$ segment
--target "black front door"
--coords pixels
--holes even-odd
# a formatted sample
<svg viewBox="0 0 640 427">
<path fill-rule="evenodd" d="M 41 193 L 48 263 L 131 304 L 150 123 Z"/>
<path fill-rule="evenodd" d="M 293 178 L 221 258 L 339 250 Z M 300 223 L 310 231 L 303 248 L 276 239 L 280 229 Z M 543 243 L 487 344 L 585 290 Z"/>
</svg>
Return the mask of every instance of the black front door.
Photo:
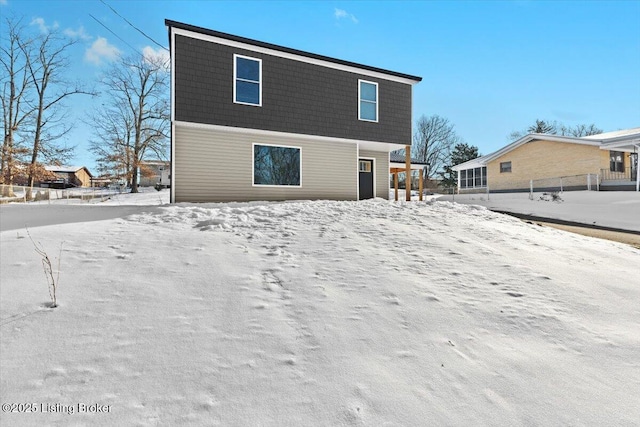
<svg viewBox="0 0 640 427">
<path fill-rule="evenodd" d="M 369 199 L 374 197 L 374 179 L 373 160 L 361 159 L 359 161 L 359 199 Z"/>
</svg>

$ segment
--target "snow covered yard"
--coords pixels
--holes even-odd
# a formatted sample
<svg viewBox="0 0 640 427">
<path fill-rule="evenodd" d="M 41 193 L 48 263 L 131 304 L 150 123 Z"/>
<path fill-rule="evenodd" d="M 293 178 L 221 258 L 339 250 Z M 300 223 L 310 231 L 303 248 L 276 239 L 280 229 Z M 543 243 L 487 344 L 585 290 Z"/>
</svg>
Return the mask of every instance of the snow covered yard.
<svg viewBox="0 0 640 427">
<path fill-rule="evenodd" d="M 0 378 L 2 403 L 36 403 L 37 413 L 1 413 L 1 425 L 259 425 L 272 426 L 405 425 L 635 425 L 640 417 L 640 277 L 640 251 L 629 246 L 532 225 L 478 207 L 442 202 L 402 203 L 373 200 L 361 202 L 306 202 L 159 206 L 153 211 L 111 220 L 31 228 L 30 233 L 53 257 L 64 240 L 57 309 L 45 308 L 48 296 L 40 262 L 24 229 L 1 232 L 0 291 Z M 78 404 L 100 404 L 103 412 L 78 412 Z"/>
</svg>

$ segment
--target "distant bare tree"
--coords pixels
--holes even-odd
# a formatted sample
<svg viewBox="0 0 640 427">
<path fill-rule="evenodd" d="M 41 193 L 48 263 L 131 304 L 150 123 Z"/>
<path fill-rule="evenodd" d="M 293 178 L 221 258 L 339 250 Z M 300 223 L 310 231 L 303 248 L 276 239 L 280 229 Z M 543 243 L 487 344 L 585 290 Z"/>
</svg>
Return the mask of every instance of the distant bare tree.
<svg viewBox="0 0 640 427">
<path fill-rule="evenodd" d="M 577 137 L 581 137 L 599 134 L 604 132 L 600 129 L 594 124 L 590 124 L 588 125 L 584 124 L 580 124 L 575 126 L 563 129 L 564 133 L 561 134 L 571 136 Z"/>
<path fill-rule="evenodd" d="M 98 156 L 104 168 L 108 163 L 116 170 L 123 171 L 133 193 L 138 192 L 138 182 L 137 178 L 141 161 L 152 152 L 155 158 L 165 159 L 170 123 L 169 93 L 168 89 L 169 75 L 166 62 L 159 58 L 122 58 L 108 70 L 102 83 L 108 97 L 103 105 L 89 120 L 95 125 L 95 138 L 92 142 L 92 149 Z"/>
<path fill-rule="evenodd" d="M 82 88 L 79 83 L 71 83 L 66 77 L 70 63 L 66 53 L 77 42 L 65 36 L 55 30 L 50 30 L 33 39 L 33 44 L 19 43 L 25 57 L 29 80 L 35 94 L 34 107 L 33 140 L 31 148 L 31 157 L 28 167 L 28 184 L 31 188 L 42 169 L 39 160 L 41 156 L 45 161 L 59 163 L 65 161 L 72 153 L 74 147 L 61 147 L 57 142 L 71 130 L 72 126 L 68 119 L 67 110 L 63 103 L 68 97 L 79 94 L 96 94 Z"/>
<path fill-rule="evenodd" d="M 132 181 L 131 173 L 133 164 L 131 146 L 134 133 L 133 117 L 125 104 L 115 104 L 110 106 L 104 106 L 99 110 L 89 113 L 87 122 L 92 125 L 94 137 L 90 143 L 90 149 L 96 156 L 99 172 L 104 175 L 114 180 L 123 181 L 130 185 Z"/>
<path fill-rule="evenodd" d="M 19 157 L 25 155 L 27 150 L 19 143 L 23 142 L 17 138 L 23 127 L 31 117 L 35 109 L 29 102 L 28 95 L 31 88 L 31 81 L 29 76 L 25 51 L 29 51 L 32 41 L 26 38 L 24 34 L 24 27 L 20 20 L 5 19 L 6 34 L 3 30 L 0 45 L 0 63 L 2 67 L 2 73 L 0 73 L 0 93 L 4 133 L 0 167 L 2 183 L 7 185 L 3 187 L 3 196 L 13 196 L 12 187 L 17 170 L 17 166 Z"/>
<path fill-rule="evenodd" d="M 438 115 L 427 116 L 423 115 L 417 120 L 411 148 L 411 157 L 418 161 L 424 162 L 430 164 L 426 171 L 426 180 L 434 177 L 448 163 L 452 147 L 457 144 L 463 141 L 456 133 L 453 124 L 447 119 Z"/>
<path fill-rule="evenodd" d="M 603 131 L 594 124 L 580 124 L 573 126 L 567 126 L 556 121 L 537 120 L 537 119 L 533 125 L 523 131 L 517 131 L 511 132 L 508 137 L 510 141 L 514 141 L 532 133 L 564 136 L 581 137 L 602 133 Z"/>
</svg>

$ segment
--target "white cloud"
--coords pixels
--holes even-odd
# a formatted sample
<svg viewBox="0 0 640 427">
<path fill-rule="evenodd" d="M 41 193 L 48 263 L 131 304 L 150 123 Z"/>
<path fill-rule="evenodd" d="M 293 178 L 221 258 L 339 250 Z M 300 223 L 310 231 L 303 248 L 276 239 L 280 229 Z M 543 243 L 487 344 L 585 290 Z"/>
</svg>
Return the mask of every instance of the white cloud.
<svg viewBox="0 0 640 427">
<path fill-rule="evenodd" d="M 36 17 L 31 21 L 30 25 L 34 25 L 38 26 L 41 33 L 47 33 L 52 29 L 56 29 L 60 26 L 59 25 L 58 23 L 54 21 L 53 25 L 49 26 L 47 26 L 45 21 L 44 19 L 40 17 Z"/>
<path fill-rule="evenodd" d="M 346 19 L 348 19 L 357 24 L 358 20 L 354 15 L 349 13 L 345 10 L 336 8 L 334 12 L 334 15 L 337 20 Z"/>
<path fill-rule="evenodd" d="M 77 30 L 71 29 L 73 28 L 68 28 L 64 30 L 64 34 L 72 38 L 75 38 L 83 40 L 89 40 L 93 38 L 88 34 L 86 32 L 83 26 L 80 26 Z"/>
<path fill-rule="evenodd" d="M 157 64 L 161 64 L 168 69 L 170 62 L 170 57 L 169 52 L 161 48 L 155 49 L 149 46 L 143 47 L 143 54 L 144 60 L 150 63 Z"/>
<path fill-rule="evenodd" d="M 120 55 L 121 51 L 114 46 L 109 43 L 106 38 L 98 37 L 91 46 L 91 47 L 86 50 L 85 55 L 85 60 L 96 65 L 100 65 L 104 60 L 109 61 L 113 61 Z"/>
</svg>

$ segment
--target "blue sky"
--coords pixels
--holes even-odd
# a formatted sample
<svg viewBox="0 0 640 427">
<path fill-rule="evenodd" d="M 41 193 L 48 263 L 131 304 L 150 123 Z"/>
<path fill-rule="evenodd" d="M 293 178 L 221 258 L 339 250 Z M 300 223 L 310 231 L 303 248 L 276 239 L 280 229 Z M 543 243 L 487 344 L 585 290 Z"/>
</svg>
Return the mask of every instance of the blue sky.
<svg viewBox="0 0 640 427">
<path fill-rule="evenodd" d="M 72 51 L 71 76 L 94 86 L 101 73 L 118 52 L 129 55 L 136 51 L 163 52 L 160 48 L 110 10 L 107 4 L 162 46 L 168 47 L 165 18 L 319 54 L 423 77 L 423 81 L 414 87 L 413 116 L 438 114 L 449 119 L 465 142 L 479 147 L 481 154 L 487 154 L 510 142 L 507 137 L 512 131 L 525 129 L 537 119 L 556 120 L 568 125 L 594 123 L 606 132 L 640 126 L 640 1 L 374 1 L 292 1 L 276 2 L 83 0 L 67 1 L 0 0 L 0 15 L 22 17 L 36 29 L 55 25 L 82 40 Z M 73 163 L 94 168 L 93 156 L 87 149 L 92 129 L 80 122 L 86 111 L 99 103 L 100 99 L 77 98 L 69 104 L 77 125 L 67 142 L 78 147 Z"/>
</svg>

